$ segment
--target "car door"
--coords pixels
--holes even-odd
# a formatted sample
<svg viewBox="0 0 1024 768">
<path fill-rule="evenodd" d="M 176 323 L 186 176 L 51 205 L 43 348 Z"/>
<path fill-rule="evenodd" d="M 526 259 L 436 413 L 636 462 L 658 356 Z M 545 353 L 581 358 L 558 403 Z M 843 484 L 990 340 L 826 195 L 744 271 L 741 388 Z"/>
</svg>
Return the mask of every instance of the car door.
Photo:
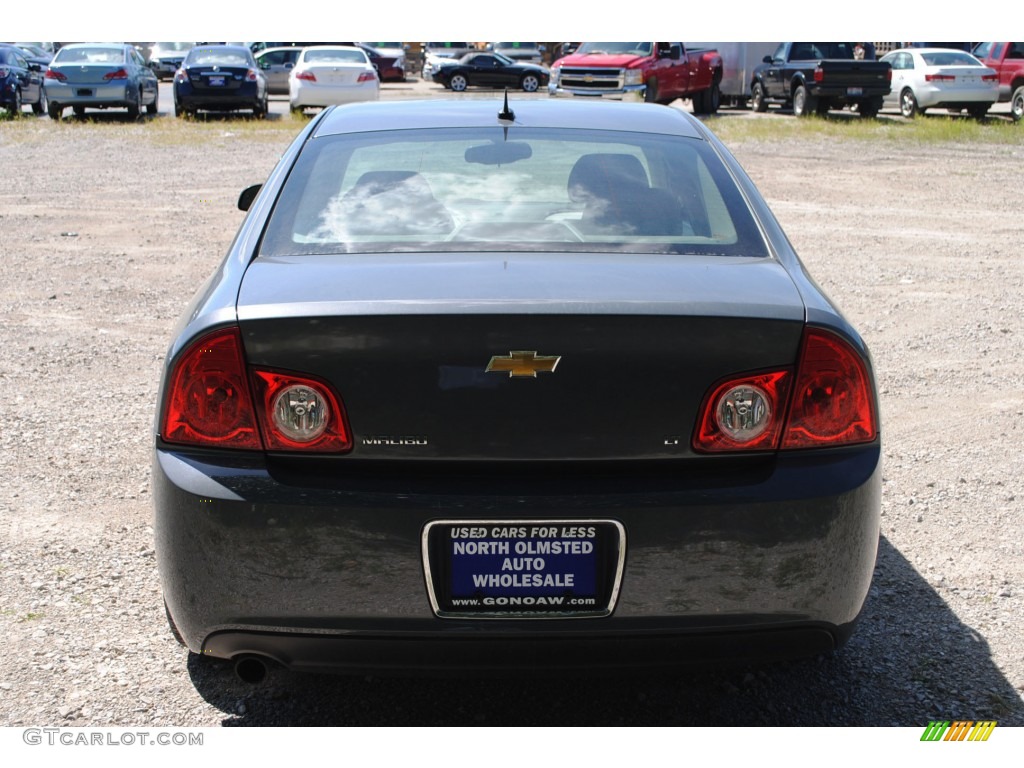
<svg viewBox="0 0 1024 768">
<path fill-rule="evenodd" d="M 507 72 L 502 72 L 503 67 L 497 58 L 488 54 L 482 54 L 474 57 L 470 60 L 467 74 L 470 84 L 489 87 L 494 87 L 505 84 L 505 80 L 509 76 Z"/>
<path fill-rule="evenodd" d="M 292 50 L 275 50 L 264 52 L 258 57 L 259 67 L 267 79 L 269 91 L 275 94 L 286 94 L 289 90 L 288 79 L 297 59 L 300 49 L 296 48 Z"/>
<path fill-rule="evenodd" d="M 773 98 L 788 98 L 788 88 L 783 86 L 784 80 L 783 72 L 788 52 L 788 47 L 786 43 L 781 43 L 772 55 L 772 61 L 763 72 L 763 82 L 767 95 Z"/>
<path fill-rule="evenodd" d="M 900 95 L 905 87 L 910 87 L 912 91 L 916 90 L 916 85 L 914 81 L 915 71 L 913 56 L 907 52 L 896 52 L 882 59 L 890 62 L 892 75 L 890 92 L 884 99 L 884 103 L 898 106 L 900 102 Z"/>
<path fill-rule="evenodd" d="M 14 49 L 9 49 L 9 65 L 14 72 L 19 84 L 23 104 L 34 104 L 38 102 L 42 83 L 42 77 L 40 72 L 31 68 L 28 61 Z"/>
<path fill-rule="evenodd" d="M 146 105 L 154 103 L 158 97 L 159 80 L 151 68 L 147 66 L 141 54 L 135 48 L 129 48 L 127 58 L 131 76 L 137 83 L 141 96 L 141 104 Z"/>
</svg>

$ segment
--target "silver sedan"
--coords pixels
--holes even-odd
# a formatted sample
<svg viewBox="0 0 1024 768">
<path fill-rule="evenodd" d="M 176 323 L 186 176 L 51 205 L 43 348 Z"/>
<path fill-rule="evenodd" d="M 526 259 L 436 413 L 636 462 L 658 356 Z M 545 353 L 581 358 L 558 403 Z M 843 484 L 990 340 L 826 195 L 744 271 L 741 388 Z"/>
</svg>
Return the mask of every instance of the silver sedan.
<svg viewBox="0 0 1024 768">
<path fill-rule="evenodd" d="M 100 43 L 65 45 L 55 56 L 45 74 L 44 85 L 48 101 L 48 113 L 52 119 L 60 119 L 66 107 L 71 106 L 76 116 L 82 117 L 87 109 L 126 108 L 129 119 L 137 119 L 145 107 L 147 114 L 156 114 L 158 110 L 159 85 L 157 77 L 134 47 L 129 45 Z"/>
</svg>

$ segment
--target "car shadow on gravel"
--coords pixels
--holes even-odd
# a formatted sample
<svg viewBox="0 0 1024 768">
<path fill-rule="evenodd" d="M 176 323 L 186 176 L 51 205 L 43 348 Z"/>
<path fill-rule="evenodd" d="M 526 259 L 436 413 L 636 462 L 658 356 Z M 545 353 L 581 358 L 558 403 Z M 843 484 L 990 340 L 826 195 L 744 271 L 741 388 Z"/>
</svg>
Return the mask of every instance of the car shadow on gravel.
<svg viewBox="0 0 1024 768">
<path fill-rule="evenodd" d="M 848 645 L 833 655 L 765 665 L 654 671 L 612 676 L 599 672 L 586 675 L 468 676 L 437 678 L 357 677 L 299 674 L 275 668 L 259 686 L 238 681 L 229 663 L 189 654 L 188 671 L 201 697 L 224 713 L 224 726 L 510 726 L 674 725 L 679 726 L 925 726 L 932 720 L 995 720 L 1001 725 L 1024 725 L 1024 711 L 1019 694 L 994 665 L 985 639 L 955 616 L 943 599 L 887 540 L 882 537 L 873 587 L 859 625 Z"/>
</svg>

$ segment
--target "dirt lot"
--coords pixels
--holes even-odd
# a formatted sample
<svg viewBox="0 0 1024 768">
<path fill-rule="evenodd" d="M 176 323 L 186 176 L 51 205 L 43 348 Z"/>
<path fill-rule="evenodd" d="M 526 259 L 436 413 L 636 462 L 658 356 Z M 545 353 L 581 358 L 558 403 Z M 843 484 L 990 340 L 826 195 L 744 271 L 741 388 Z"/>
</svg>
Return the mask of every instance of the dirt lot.
<svg viewBox="0 0 1024 768">
<path fill-rule="evenodd" d="M 920 144 L 907 140 L 746 140 L 731 147 L 765 194 L 811 272 L 867 338 L 879 376 L 885 447 L 882 537 L 877 577 L 858 631 L 845 649 L 831 657 L 769 666 L 616 679 L 526 680 L 495 682 L 327 678 L 275 673 L 258 689 L 236 682 L 228 666 L 192 657 L 173 643 L 164 621 L 153 551 L 148 464 L 156 388 L 163 356 L 178 314 L 221 258 L 243 216 L 234 206 L 239 189 L 264 179 L 300 125 L 286 117 L 256 129 L 243 120 L 186 124 L 162 117 L 143 125 L 39 120 L 0 123 L 0 321 L 0 628 L 0 725 L 198 726 L 213 725 L 486 724 L 923 725 L 934 719 L 988 719 L 1024 726 L 1024 481 L 1021 341 L 1024 337 L 1024 270 L 1019 188 L 1024 140 L 1013 144 Z"/>
</svg>

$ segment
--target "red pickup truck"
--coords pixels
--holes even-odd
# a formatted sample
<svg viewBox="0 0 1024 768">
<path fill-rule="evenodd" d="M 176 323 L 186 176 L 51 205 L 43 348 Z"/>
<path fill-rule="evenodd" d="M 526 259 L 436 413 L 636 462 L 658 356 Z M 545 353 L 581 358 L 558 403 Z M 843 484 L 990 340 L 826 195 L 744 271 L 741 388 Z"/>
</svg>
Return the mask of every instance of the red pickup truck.
<svg viewBox="0 0 1024 768">
<path fill-rule="evenodd" d="M 987 66 L 995 70 L 999 76 L 999 102 L 1011 101 L 1011 113 L 1014 120 L 1019 122 L 1024 116 L 1024 42 L 982 42 L 973 49 L 973 54 Z"/>
<path fill-rule="evenodd" d="M 552 65 L 549 94 L 555 96 L 607 97 L 642 100 L 667 104 L 678 98 L 692 98 L 695 112 L 709 114 L 717 112 L 721 98 L 720 87 L 723 71 L 722 57 L 713 49 L 686 49 L 683 43 L 638 42 L 596 43 L 584 41 L 574 53 L 558 60 Z"/>
</svg>

